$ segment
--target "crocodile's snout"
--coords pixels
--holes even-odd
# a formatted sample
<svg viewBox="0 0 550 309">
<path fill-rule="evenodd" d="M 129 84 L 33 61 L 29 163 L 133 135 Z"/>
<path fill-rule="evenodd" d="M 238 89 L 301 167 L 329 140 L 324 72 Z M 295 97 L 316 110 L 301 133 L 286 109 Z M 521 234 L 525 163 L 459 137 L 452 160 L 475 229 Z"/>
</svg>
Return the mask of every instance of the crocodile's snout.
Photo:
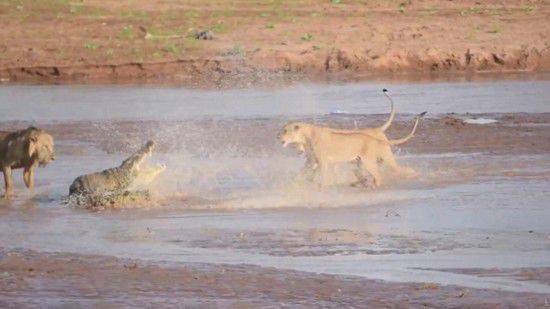
<svg viewBox="0 0 550 309">
<path fill-rule="evenodd" d="M 149 140 L 145 145 L 145 150 L 148 156 L 151 156 L 155 146 L 155 142 L 151 140 Z"/>
</svg>

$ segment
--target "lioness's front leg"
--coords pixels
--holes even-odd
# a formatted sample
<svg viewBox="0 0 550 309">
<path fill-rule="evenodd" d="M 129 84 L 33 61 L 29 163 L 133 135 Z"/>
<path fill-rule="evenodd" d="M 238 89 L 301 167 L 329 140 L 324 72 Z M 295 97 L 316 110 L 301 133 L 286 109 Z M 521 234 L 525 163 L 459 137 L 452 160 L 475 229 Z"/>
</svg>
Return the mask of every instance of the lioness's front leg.
<svg viewBox="0 0 550 309">
<path fill-rule="evenodd" d="M 329 164 L 324 162 L 319 164 L 320 166 L 320 173 L 321 181 L 320 183 L 321 187 L 327 187 L 332 184 L 331 169 Z"/>
<path fill-rule="evenodd" d="M 379 172 L 376 159 L 372 160 L 370 160 L 367 158 L 361 158 L 361 160 L 363 171 L 367 172 L 371 174 L 373 178 L 373 186 L 374 188 L 378 187 L 382 184 L 381 180 L 381 176 Z"/>
<path fill-rule="evenodd" d="M 304 165 L 304 166 L 300 172 L 300 174 L 306 181 L 311 182 L 314 180 L 315 175 L 316 175 L 319 168 L 319 166 L 316 161 L 311 155 L 307 155 L 306 157 L 306 161 Z"/>
<path fill-rule="evenodd" d="M 13 195 L 13 189 L 12 174 L 12 170 L 10 166 L 2 166 L 3 176 L 4 174 L 5 188 L 5 197 L 7 198 Z"/>
</svg>

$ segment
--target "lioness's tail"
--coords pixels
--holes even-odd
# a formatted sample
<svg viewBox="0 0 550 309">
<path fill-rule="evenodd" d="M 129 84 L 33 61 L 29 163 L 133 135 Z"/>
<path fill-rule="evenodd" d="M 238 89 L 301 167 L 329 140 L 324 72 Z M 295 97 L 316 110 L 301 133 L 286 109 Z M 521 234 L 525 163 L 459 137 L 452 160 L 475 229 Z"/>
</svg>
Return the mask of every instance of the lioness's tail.
<svg viewBox="0 0 550 309">
<path fill-rule="evenodd" d="M 389 99 L 391 107 L 390 115 L 388 119 L 382 126 L 378 127 L 378 129 L 379 129 L 383 132 L 389 128 L 394 118 L 395 114 L 394 103 L 392 99 L 387 93 L 387 89 L 384 89 L 382 90 L 385 96 Z"/>
<path fill-rule="evenodd" d="M 391 145 L 398 145 L 402 144 L 406 142 L 413 137 L 419 122 L 419 120 L 428 112 L 424 112 L 419 114 L 415 117 L 415 122 L 412 130 L 407 136 L 399 139 L 392 140 L 388 140 L 388 143 Z"/>
</svg>

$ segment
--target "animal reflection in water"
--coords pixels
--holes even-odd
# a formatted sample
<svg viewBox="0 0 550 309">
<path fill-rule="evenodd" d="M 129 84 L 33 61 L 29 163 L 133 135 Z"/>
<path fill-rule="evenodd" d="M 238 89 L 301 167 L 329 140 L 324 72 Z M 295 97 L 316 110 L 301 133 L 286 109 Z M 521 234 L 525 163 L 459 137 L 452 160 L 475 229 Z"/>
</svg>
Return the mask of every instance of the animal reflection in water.
<svg viewBox="0 0 550 309">
<path fill-rule="evenodd" d="M 83 175 L 76 178 L 71 185 L 69 191 L 69 202 L 81 206 L 88 208 L 98 208 L 117 207 L 131 203 L 135 204 L 146 203 L 151 200 L 150 192 L 147 187 L 159 174 L 165 170 L 165 165 L 158 165 L 154 167 L 142 168 L 141 166 L 145 159 L 151 156 L 155 146 L 154 141 L 148 141 L 142 148 L 122 162 L 120 166 L 104 170 L 100 172 Z"/>
</svg>

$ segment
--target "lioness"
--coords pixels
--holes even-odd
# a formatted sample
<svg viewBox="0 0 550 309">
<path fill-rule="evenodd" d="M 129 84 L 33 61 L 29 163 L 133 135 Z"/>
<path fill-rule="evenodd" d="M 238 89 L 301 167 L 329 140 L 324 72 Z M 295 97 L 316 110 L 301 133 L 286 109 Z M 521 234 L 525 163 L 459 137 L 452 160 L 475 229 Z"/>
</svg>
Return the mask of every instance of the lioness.
<svg viewBox="0 0 550 309">
<path fill-rule="evenodd" d="M 5 196 L 8 197 L 13 194 L 12 169 L 24 168 L 23 177 L 25 185 L 33 192 L 34 186 L 34 174 L 36 166 L 44 166 L 55 159 L 54 146 L 54 141 L 52 136 L 40 129 L 31 126 L 27 129 L 14 132 L 0 132 L 0 164 L 3 172 L 5 183 Z"/>
<path fill-rule="evenodd" d="M 383 92 L 390 102 L 391 108 L 390 116 L 386 122 L 380 127 L 356 129 L 352 130 L 341 129 L 337 129 L 326 127 L 315 126 L 318 128 L 328 129 L 334 132 L 345 133 L 360 133 L 367 134 L 383 141 L 389 141 L 385 133 L 386 130 L 390 127 L 395 115 L 394 103 L 392 99 L 387 93 L 387 89 L 382 89 Z M 311 181 L 318 170 L 319 166 L 311 152 L 307 147 L 307 145 L 299 143 L 292 143 L 298 150 L 300 152 L 304 154 L 306 158 L 306 162 L 301 172 L 301 173 L 307 180 Z M 413 137 L 417 127 L 418 122 L 418 118 L 417 118 L 411 132 L 406 137 L 392 141 L 393 145 L 403 144 Z M 358 170 L 353 170 L 356 176 L 359 180 L 352 185 L 364 184 L 364 179 L 360 179 L 363 177 Z M 408 173 L 412 173 L 411 169 L 398 167 L 394 167 L 395 170 L 408 171 Z M 425 113 L 425 112 L 419 115 L 421 118 Z M 392 162 L 388 163 L 392 165 Z"/>
<path fill-rule="evenodd" d="M 322 185 L 327 185 L 329 182 L 329 171 L 336 163 L 343 163 L 356 162 L 360 168 L 355 174 L 358 179 L 358 183 L 364 183 L 364 172 L 368 172 L 374 177 L 374 187 L 381 185 L 381 178 L 378 169 L 378 161 L 383 162 L 399 173 L 414 174 L 412 169 L 398 165 L 391 149 L 391 146 L 401 144 L 410 139 L 414 135 L 420 118 L 426 114 L 424 112 L 416 117 L 414 126 L 410 134 L 404 138 L 393 140 L 383 140 L 359 131 L 340 131 L 329 128 L 315 126 L 310 124 L 297 122 L 287 124 L 279 135 L 279 139 L 285 147 L 291 144 L 297 144 L 302 146 L 312 162 L 320 168 Z"/>
<path fill-rule="evenodd" d="M 69 191 L 69 195 L 78 194 L 87 194 L 91 195 L 96 194 L 122 194 L 127 190 L 134 190 L 149 183 L 161 173 L 165 168 L 164 164 L 156 167 L 147 169 L 141 169 L 140 166 L 146 158 L 151 155 L 155 145 L 153 141 L 148 141 L 141 149 L 122 162 L 120 166 L 112 168 L 99 172 L 80 176 L 75 179 L 71 185 Z"/>
<path fill-rule="evenodd" d="M 386 134 L 385 136 L 385 132 L 390 126 L 393 121 L 395 116 L 395 112 L 394 103 L 390 96 L 387 93 L 388 90 L 384 88 L 382 91 L 387 98 L 390 102 L 390 113 L 389 117 L 384 124 L 378 127 L 368 128 L 364 128 L 351 130 L 341 129 L 337 129 L 326 127 L 324 128 L 330 129 L 336 132 L 352 133 L 356 132 L 368 134 L 376 138 L 383 140 L 388 140 Z M 300 152 L 305 153 L 304 145 L 295 143 L 297 144 L 293 144 Z"/>
</svg>

